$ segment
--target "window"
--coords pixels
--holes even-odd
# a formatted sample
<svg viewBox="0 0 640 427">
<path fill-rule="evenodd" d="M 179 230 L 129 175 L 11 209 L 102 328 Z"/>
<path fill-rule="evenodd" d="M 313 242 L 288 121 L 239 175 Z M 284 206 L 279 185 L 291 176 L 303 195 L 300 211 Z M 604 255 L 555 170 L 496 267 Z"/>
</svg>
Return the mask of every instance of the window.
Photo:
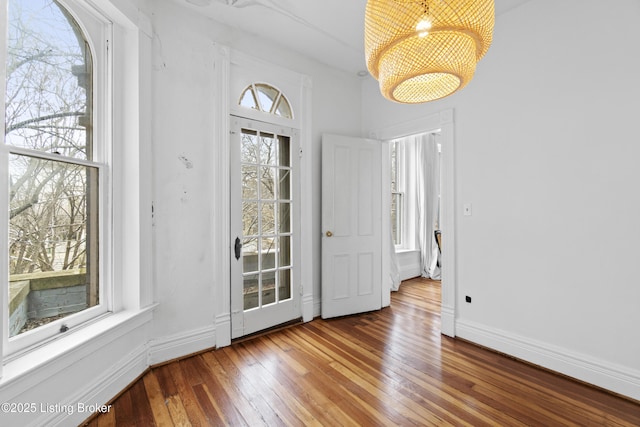
<svg viewBox="0 0 640 427">
<path fill-rule="evenodd" d="M 8 164 L 2 177 L 8 208 L 8 225 L 3 244 L 7 275 L 5 291 L 8 297 L 3 324 L 8 329 L 9 351 L 26 347 L 107 311 L 105 285 L 102 280 L 105 254 L 102 236 L 106 234 L 103 226 L 109 216 L 104 207 L 108 166 L 104 140 L 96 132 L 100 127 L 96 120 L 102 104 L 94 101 L 97 86 L 103 85 L 104 77 L 98 78 L 95 73 L 106 53 L 95 54 L 88 37 L 71 13 L 54 0 L 9 0 L 6 60 L 4 161 Z"/>
<path fill-rule="evenodd" d="M 391 208 L 391 226 L 394 243 L 397 250 L 409 251 L 418 249 L 421 225 L 420 220 L 420 206 L 425 196 L 424 189 L 427 184 L 436 183 L 436 187 L 433 191 L 434 200 L 429 200 L 427 207 L 422 208 L 423 214 L 427 208 L 430 213 L 433 206 L 437 209 L 429 216 L 433 218 L 433 227 L 439 228 L 440 220 L 439 186 L 440 154 L 439 131 L 416 134 L 389 141 L 390 166 Z M 433 138 L 434 144 L 428 154 L 433 163 L 427 171 L 423 173 L 422 158 L 430 134 Z"/>
<path fill-rule="evenodd" d="M 391 226 L 394 244 L 396 246 L 403 246 L 403 242 L 405 202 L 404 181 L 401 171 L 403 171 L 402 164 L 404 149 L 404 144 L 400 141 L 391 141 L 390 145 L 391 153 Z"/>
<path fill-rule="evenodd" d="M 293 117 L 291 106 L 287 98 L 277 89 L 270 85 L 262 83 L 254 83 L 249 86 L 243 91 L 239 101 L 239 105 L 246 108 L 254 109 L 281 117 L 292 119 Z"/>
</svg>

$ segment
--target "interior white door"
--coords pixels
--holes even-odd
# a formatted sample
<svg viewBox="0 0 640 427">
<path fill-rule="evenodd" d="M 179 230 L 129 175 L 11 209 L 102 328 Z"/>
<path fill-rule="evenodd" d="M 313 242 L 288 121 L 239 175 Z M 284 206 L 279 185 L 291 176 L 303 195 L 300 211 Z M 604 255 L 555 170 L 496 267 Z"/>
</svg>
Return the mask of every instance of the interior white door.
<svg viewBox="0 0 640 427">
<path fill-rule="evenodd" d="M 323 318 L 335 317 L 380 309 L 382 305 L 382 212 L 381 145 L 379 141 L 326 134 L 322 139 L 322 296 L 321 314 Z"/>
<path fill-rule="evenodd" d="M 265 123 L 231 117 L 231 146 L 230 150 L 231 166 L 231 283 L 232 339 L 246 335 L 296 319 L 301 317 L 300 298 L 300 190 L 298 174 L 299 153 L 297 131 Z"/>
</svg>

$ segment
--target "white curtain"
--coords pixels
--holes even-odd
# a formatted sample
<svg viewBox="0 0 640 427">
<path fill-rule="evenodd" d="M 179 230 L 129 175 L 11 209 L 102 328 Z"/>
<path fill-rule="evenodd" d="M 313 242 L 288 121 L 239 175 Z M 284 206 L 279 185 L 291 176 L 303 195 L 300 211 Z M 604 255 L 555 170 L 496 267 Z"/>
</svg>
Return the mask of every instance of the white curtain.
<svg viewBox="0 0 640 427">
<path fill-rule="evenodd" d="M 439 205 L 440 171 L 439 153 L 435 134 L 423 134 L 415 137 L 416 147 L 416 163 L 417 176 L 416 189 L 418 242 L 421 253 L 421 273 L 423 277 L 439 280 L 441 276 L 440 268 L 437 264 L 439 251 L 435 237 L 436 223 L 438 219 Z"/>
</svg>

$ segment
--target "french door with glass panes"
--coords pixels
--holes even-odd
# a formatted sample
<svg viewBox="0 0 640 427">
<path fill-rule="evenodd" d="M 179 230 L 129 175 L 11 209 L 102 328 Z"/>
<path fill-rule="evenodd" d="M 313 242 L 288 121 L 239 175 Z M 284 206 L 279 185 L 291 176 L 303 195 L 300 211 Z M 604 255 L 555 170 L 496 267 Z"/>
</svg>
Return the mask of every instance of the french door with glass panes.
<svg viewBox="0 0 640 427">
<path fill-rule="evenodd" d="M 231 290 L 232 338 L 236 338 L 278 325 L 301 317 L 300 300 L 299 246 L 300 222 L 299 218 L 298 137 L 295 130 L 261 122 L 232 117 L 231 122 L 230 178 L 231 192 Z"/>
</svg>

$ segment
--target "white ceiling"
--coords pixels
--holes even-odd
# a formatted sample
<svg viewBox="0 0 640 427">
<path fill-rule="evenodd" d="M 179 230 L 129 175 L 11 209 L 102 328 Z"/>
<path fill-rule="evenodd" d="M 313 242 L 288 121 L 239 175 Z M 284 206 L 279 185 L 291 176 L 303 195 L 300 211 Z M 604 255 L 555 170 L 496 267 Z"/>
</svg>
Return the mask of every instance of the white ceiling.
<svg viewBox="0 0 640 427">
<path fill-rule="evenodd" d="M 336 68 L 355 74 L 361 71 L 366 71 L 363 42 L 365 0 L 173 0 L 179 3 L 224 24 L 267 39 L 294 51 Z M 531 0 L 495 0 L 496 19 L 505 12 Z"/>
</svg>

